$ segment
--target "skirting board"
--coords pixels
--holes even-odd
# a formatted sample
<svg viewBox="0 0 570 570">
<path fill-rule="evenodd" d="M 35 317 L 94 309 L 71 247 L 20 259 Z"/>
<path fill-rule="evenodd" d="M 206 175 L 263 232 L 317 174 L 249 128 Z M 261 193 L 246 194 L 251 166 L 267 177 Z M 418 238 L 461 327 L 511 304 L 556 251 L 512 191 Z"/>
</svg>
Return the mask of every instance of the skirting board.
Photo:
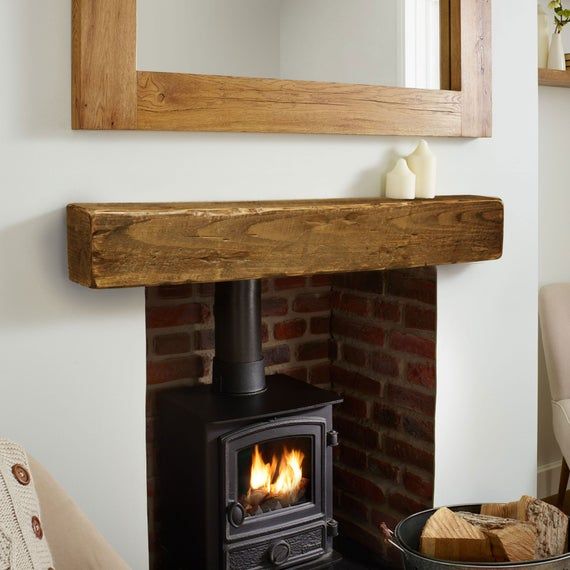
<svg viewBox="0 0 570 570">
<path fill-rule="evenodd" d="M 549 497 L 557 494 L 559 482 L 561 466 L 561 460 L 543 465 L 538 468 L 537 479 L 537 497 L 542 498 Z"/>
</svg>

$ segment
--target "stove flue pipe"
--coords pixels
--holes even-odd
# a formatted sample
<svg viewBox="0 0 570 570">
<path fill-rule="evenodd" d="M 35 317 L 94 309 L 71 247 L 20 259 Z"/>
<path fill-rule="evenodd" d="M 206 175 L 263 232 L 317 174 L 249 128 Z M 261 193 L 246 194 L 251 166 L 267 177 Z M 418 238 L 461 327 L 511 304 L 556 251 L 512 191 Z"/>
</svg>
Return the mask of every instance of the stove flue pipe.
<svg viewBox="0 0 570 570">
<path fill-rule="evenodd" d="M 266 387 L 261 335 L 261 283 L 259 279 L 241 281 L 219 282 L 215 284 L 214 314 L 215 318 L 215 355 L 213 363 L 213 388 L 217 393 L 236 396 L 252 395 L 265 391 Z"/>
</svg>

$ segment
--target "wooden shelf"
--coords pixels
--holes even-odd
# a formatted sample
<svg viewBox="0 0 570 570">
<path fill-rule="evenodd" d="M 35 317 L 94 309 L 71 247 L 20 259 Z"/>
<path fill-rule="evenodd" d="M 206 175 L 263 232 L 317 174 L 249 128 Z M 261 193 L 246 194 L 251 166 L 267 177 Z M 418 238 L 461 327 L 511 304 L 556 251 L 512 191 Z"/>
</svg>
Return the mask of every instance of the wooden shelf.
<svg viewBox="0 0 570 570">
<path fill-rule="evenodd" d="M 538 73 L 539 85 L 545 86 L 570 88 L 570 70 L 562 71 L 539 68 Z"/>
<path fill-rule="evenodd" d="M 128 287 L 217 281 L 263 277 L 387 269 L 490 260 L 501 257 L 503 237 L 503 205 L 500 199 L 476 196 L 447 196 L 429 200 L 360 199 L 264 202 L 135 204 L 72 204 L 67 207 L 69 276 L 73 281 L 92 288 Z"/>
</svg>

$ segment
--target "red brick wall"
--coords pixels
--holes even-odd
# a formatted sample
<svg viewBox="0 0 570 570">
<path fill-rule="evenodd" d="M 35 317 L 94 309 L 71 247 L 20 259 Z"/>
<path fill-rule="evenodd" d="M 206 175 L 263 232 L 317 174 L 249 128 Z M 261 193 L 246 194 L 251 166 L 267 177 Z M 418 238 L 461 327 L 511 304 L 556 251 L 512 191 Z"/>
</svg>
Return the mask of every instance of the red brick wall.
<svg viewBox="0 0 570 570">
<path fill-rule="evenodd" d="M 433 491 L 435 376 L 436 274 L 433 268 L 414 270 L 347 274 L 334 277 L 332 292 L 331 335 L 336 345 L 337 358 L 330 369 L 333 388 L 344 395 L 344 403 L 335 410 L 335 426 L 341 435 L 342 443 L 335 458 L 335 517 L 340 520 L 343 534 L 379 552 L 384 550 L 378 537 L 377 524 L 382 520 L 394 525 L 405 516 L 432 506 Z"/>
<path fill-rule="evenodd" d="M 342 391 L 346 401 L 334 416 L 342 442 L 335 459 L 335 516 L 341 520 L 344 533 L 376 549 L 381 549 L 374 526 L 380 518 L 392 523 L 410 513 L 430 504 L 433 487 L 433 427 L 435 387 L 435 271 L 429 268 L 409 271 L 344 274 L 332 278 L 325 276 L 281 278 L 262 281 L 263 347 L 268 373 L 285 372 L 305 381 Z M 213 353 L 213 284 L 147 288 L 147 427 L 149 526 L 152 561 L 159 524 L 160 498 L 155 496 L 154 427 L 155 416 L 154 395 L 156 391 L 181 384 L 190 385 L 210 382 Z"/>
</svg>

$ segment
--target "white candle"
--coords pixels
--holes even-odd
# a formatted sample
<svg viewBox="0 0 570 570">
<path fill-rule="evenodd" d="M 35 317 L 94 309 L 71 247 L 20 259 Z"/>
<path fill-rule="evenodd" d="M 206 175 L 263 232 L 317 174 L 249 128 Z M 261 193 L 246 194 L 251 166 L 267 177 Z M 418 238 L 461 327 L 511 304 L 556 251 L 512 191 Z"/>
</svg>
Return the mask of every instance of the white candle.
<svg viewBox="0 0 570 570">
<path fill-rule="evenodd" d="M 409 168 L 405 159 L 401 158 L 397 162 L 393 170 L 386 175 L 386 198 L 403 199 L 414 199 L 416 186 L 416 176 Z"/>
<path fill-rule="evenodd" d="M 426 141 L 422 139 L 413 153 L 407 157 L 407 162 L 409 167 L 416 176 L 416 198 L 434 198 L 436 191 L 436 166 L 437 161 L 435 156 L 430 149 Z"/>
</svg>

